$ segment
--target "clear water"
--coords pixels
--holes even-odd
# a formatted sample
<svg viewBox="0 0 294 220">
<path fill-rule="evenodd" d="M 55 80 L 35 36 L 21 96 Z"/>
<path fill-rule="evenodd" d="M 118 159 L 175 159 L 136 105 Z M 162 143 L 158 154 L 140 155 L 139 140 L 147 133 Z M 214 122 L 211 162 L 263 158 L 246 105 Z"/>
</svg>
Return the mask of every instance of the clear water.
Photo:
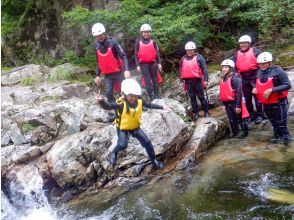
<svg viewBox="0 0 294 220">
<path fill-rule="evenodd" d="M 137 188 L 114 199 L 109 199 L 109 191 L 102 192 L 96 195 L 79 200 L 71 201 L 66 204 L 61 204 L 52 207 L 48 203 L 41 190 L 41 181 L 36 174 L 32 173 L 33 178 L 29 181 L 24 177 L 19 177 L 23 187 L 22 193 L 26 195 L 23 206 L 25 211 L 12 207 L 9 202 L 2 198 L 2 219 L 9 219 L 29 219 L 87 219 L 91 220 L 102 219 L 294 219 L 294 201 L 290 199 L 294 197 L 294 143 L 285 150 L 282 145 L 271 145 L 265 141 L 273 134 L 270 129 L 257 130 L 256 128 L 250 131 L 250 136 L 245 140 L 233 139 L 226 139 L 216 144 L 203 158 L 198 165 L 185 170 L 175 172 L 165 177 L 158 177 L 159 180 Z M 269 196 L 269 189 L 285 190 L 286 196 Z M 292 135 L 294 132 L 294 117 L 288 123 Z M 38 193 L 40 201 L 36 204 L 36 199 L 31 195 L 31 191 Z M 112 189 L 116 191 L 121 189 Z"/>
<path fill-rule="evenodd" d="M 252 129 L 248 138 L 244 140 L 234 139 L 227 139 L 218 143 L 206 154 L 199 167 L 193 167 L 187 170 L 174 173 L 170 177 L 165 177 L 156 183 L 148 184 L 122 196 L 114 201 L 99 203 L 102 197 L 98 195 L 68 205 L 71 211 L 70 218 L 101 219 L 294 219 L 294 200 L 283 202 L 283 198 L 294 198 L 294 148 L 293 144 L 286 149 L 281 145 L 272 145 L 265 142 L 272 134 L 270 130 L 264 131 Z M 269 196 L 269 189 L 283 190 L 287 194 L 282 197 Z M 292 134 L 294 130 L 294 118 L 288 124 Z"/>
</svg>

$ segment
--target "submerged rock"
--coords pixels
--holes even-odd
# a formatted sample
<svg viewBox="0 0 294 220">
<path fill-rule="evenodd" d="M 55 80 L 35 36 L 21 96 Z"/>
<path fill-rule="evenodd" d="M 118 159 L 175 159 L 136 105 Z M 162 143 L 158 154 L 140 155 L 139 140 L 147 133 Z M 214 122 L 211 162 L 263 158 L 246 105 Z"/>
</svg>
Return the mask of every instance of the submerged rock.
<svg viewBox="0 0 294 220">
<path fill-rule="evenodd" d="M 267 199 L 275 202 L 284 203 L 294 205 L 294 193 L 289 192 L 289 191 L 279 189 L 275 189 L 271 188 L 267 190 L 266 195 Z"/>
</svg>

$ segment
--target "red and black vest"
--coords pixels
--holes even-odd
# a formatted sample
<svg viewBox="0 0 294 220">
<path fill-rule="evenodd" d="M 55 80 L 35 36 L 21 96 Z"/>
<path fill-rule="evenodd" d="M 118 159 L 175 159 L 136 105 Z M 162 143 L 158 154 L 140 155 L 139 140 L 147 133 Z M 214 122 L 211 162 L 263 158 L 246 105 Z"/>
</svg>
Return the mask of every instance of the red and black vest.
<svg viewBox="0 0 294 220">
<path fill-rule="evenodd" d="M 220 100 L 223 102 L 230 101 L 234 101 L 236 98 L 236 93 L 234 89 L 232 88 L 231 83 L 232 77 L 228 77 L 228 78 L 225 83 L 224 80 L 221 80 L 220 85 Z"/>
<path fill-rule="evenodd" d="M 108 51 L 104 54 L 101 53 L 100 49 L 99 49 L 96 51 L 98 59 L 98 66 L 102 74 L 105 75 L 114 73 L 118 72 L 122 69 L 123 65 L 123 61 L 119 58 L 117 59 L 115 58 L 111 47 L 110 47 L 106 50 Z"/>
<path fill-rule="evenodd" d="M 253 50 L 252 46 L 248 51 L 244 53 L 239 50 L 237 53 L 236 60 L 236 67 L 239 73 L 241 73 L 249 71 L 258 69 L 257 64 L 256 58 L 253 51 Z"/>
<path fill-rule="evenodd" d="M 258 101 L 264 104 L 272 104 L 279 103 L 280 100 L 286 98 L 288 93 L 288 91 L 284 91 L 279 93 L 272 92 L 266 101 L 263 96 L 266 90 L 274 87 L 273 81 L 273 77 L 268 77 L 267 81 L 265 83 L 261 83 L 260 78 L 258 78 L 256 79 L 256 83 L 257 97 Z"/>
<path fill-rule="evenodd" d="M 197 56 L 194 56 L 191 60 L 187 60 L 186 56 L 183 60 L 181 70 L 181 77 L 182 79 L 197 78 L 203 78 L 203 74 L 202 70 L 199 66 L 197 60 Z"/>
<path fill-rule="evenodd" d="M 138 57 L 139 64 L 140 63 L 148 63 L 156 61 L 157 54 L 155 49 L 153 40 L 149 40 L 151 41 L 147 44 L 145 44 L 141 41 L 139 41 L 139 49 L 137 53 Z"/>
</svg>

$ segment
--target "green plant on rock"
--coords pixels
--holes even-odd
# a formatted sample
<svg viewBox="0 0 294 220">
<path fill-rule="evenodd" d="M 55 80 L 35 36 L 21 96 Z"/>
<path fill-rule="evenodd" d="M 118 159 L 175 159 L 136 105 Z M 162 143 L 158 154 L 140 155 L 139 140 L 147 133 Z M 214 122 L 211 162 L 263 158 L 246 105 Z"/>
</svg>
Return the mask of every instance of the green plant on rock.
<svg viewBox="0 0 294 220">
<path fill-rule="evenodd" d="M 38 84 L 41 80 L 40 78 L 36 77 L 26 77 L 28 78 L 23 78 L 21 81 L 21 85 L 26 86 L 30 86 Z"/>
<path fill-rule="evenodd" d="M 56 71 L 52 73 L 49 77 L 49 82 L 54 82 L 64 80 L 68 80 L 69 82 L 72 78 L 72 75 L 70 70 L 62 69 L 57 69 Z"/>
<path fill-rule="evenodd" d="M 36 129 L 38 126 L 32 124 L 25 122 L 27 123 L 22 123 L 20 127 L 20 128 L 23 133 L 27 133 Z"/>
</svg>

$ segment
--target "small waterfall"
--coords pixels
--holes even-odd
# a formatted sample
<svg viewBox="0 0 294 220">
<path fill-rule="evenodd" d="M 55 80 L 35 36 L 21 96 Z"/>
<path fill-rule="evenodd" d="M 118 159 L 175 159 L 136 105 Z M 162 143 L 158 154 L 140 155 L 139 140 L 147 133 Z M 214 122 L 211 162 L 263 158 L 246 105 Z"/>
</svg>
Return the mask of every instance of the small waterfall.
<svg viewBox="0 0 294 220">
<path fill-rule="evenodd" d="M 10 183 L 8 191 L 8 196 L 1 190 L 1 211 L 2 219 L 7 220 L 13 220 L 18 219 L 25 220 L 27 219 L 32 220 L 36 219 L 49 220 L 57 219 L 56 213 L 54 213 L 48 202 L 47 198 L 42 188 L 43 184 L 43 180 L 40 175 L 37 168 L 32 166 L 26 166 L 24 168 L 10 172 L 9 176 L 13 179 Z"/>
</svg>

